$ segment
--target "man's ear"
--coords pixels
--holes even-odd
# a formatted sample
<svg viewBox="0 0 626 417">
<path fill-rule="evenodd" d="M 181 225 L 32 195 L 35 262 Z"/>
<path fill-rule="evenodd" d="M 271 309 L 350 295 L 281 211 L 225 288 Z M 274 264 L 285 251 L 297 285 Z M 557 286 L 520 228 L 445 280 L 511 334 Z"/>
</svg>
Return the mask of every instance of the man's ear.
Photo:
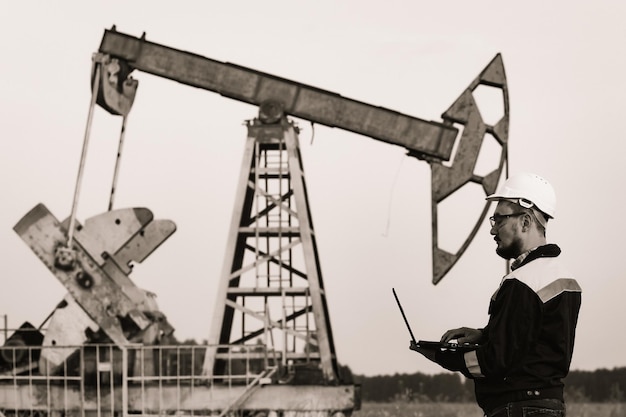
<svg viewBox="0 0 626 417">
<path fill-rule="evenodd" d="M 522 231 L 527 231 L 531 228 L 533 220 L 531 217 L 530 213 L 525 213 L 525 214 L 521 216 L 522 220 Z"/>
</svg>

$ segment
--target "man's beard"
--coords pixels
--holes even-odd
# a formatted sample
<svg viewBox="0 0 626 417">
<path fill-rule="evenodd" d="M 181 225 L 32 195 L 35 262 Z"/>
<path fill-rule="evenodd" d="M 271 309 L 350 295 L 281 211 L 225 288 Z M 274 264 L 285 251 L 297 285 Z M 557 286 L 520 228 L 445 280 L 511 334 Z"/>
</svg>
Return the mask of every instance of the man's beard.
<svg viewBox="0 0 626 417">
<path fill-rule="evenodd" d="M 501 257 L 505 259 L 514 259 L 521 255 L 523 246 L 520 238 L 515 238 L 509 245 L 505 246 L 498 246 L 496 249 L 496 253 Z"/>
</svg>

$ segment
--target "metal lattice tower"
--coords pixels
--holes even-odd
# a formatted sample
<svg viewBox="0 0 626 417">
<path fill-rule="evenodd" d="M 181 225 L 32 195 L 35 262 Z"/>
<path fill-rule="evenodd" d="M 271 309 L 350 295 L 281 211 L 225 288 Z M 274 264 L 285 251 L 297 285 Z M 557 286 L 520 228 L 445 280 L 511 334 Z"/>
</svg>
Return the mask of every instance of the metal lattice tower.
<svg viewBox="0 0 626 417">
<path fill-rule="evenodd" d="M 298 131 L 292 122 L 283 117 L 277 124 L 264 124 L 257 119 L 248 123 L 248 134 L 240 176 L 216 305 L 209 340 L 210 345 L 220 344 L 220 348 L 209 348 L 205 361 L 204 372 L 211 375 L 218 375 L 226 371 L 238 345 L 249 344 L 261 346 L 258 359 L 268 363 L 280 365 L 291 375 L 309 375 L 330 382 L 337 380 L 337 364 L 314 231 L 311 216 L 298 140 Z"/>
</svg>

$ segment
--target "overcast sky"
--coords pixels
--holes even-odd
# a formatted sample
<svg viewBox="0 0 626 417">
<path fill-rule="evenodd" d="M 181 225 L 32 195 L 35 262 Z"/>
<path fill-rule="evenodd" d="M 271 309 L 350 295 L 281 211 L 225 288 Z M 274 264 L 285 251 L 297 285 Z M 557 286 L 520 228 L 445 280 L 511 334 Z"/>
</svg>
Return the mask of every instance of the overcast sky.
<svg viewBox="0 0 626 417">
<path fill-rule="evenodd" d="M 329 90 L 353 99 L 435 121 L 498 52 L 503 56 L 510 94 L 510 170 L 536 172 L 552 182 L 559 198 L 556 219 L 549 225 L 548 240 L 562 246 L 564 259 L 585 290 L 572 368 L 585 370 L 626 366 L 623 298 L 626 288 L 622 257 L 626 223 L 623 218 L 625 141 L 622 121 L 626 91 L 626 3 L 619 1 L 384 1 L 232 1 L 214 2 L 96 1 L 0 1 L 0 104 L 2 209 L 0 213 L 0 244 L 3 269 L 0 310 L 14 327 L 27 320 L 38 326 L 65 294 L 64 288 L 11 229 L 35 204 L 44 203 L 58 219 L 69 217 L 89 106 L 91 57 L 98 49 L 104 29 L 116 24 L 119 31 L 169 46 Z M 431 284 L 430 223 L 430 169 L 425 162 L 406 157 L 403 149 L 346 131 L 311 125 L 300 119 L 303 160 L 338 360 L 362 375 L 441 371 L 408 348 L 408 336 L 390 291 L 397 288 L 418 339 L 438 339 L 446 329 L 461 326 L 481 327 L 486 323 L 488 301 L 505 271 L 486 222 L 463 258 L 437 287 Z M 173 220 L 179 230 L 130 276 L 139 286 L 157 293 L 160 307 L 176 329 L 177 338 L 207 339 L 246 136 L 244 121 L 256 117 L 257 108 L 215 94 L 138 72 L 139 90 L 129 118 L 116 207 L 150 207 L 155 217 Z M 80 221 L 106 211 L 121 120 L 96 109 L 78 213 Z M 470 230 L 475 200 L 454 205 L 459 215 L 445 230 Z"/>
</svg>

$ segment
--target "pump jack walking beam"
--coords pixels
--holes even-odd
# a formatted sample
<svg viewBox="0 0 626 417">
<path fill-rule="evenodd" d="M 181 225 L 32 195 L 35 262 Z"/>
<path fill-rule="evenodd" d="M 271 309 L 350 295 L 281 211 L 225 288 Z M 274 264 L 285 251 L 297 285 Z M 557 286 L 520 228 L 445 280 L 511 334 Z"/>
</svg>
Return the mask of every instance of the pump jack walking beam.
<svg viewBox="0 0 626 417">
<path fill-rule="evenodd" d="M 407 154 L 426 161 L 431 165 L 432 249 L 432 283 L 437 284 L 457 262 L 468 247 L 486 216 L 489 204 L 485 204 L 472 230 L 457 250 L 444 249 L 439 246 L 438 207 L 448 197 L 470 183 L 479 184 L 487 196 L 494 192 L 508 159 L 507 145 L 508 141 L 509 111 L 508 88 L 501 54 L 497 54 L 494 58 L 442 116 L 443 122 L 426 121 L 391 110 L 350 99 L 337 94 L 233 64 L 220 62 L 198 55 L 147 41 L 144 34 L 139 38 L 117 32 L 114 27 L 105 31 L 98 54 L 116 62 L 101 73 L 103 89 L 97 100 L 99 104 L 113 114 L 126 114 L 133 100 L 136 83 L 129 74 L 135 69 L 166 78 L 188 85 L 216 92 L 227 97 L 260 106 L 259 120 L 277 122 L 283 114 L 295 116 L 313 122 L 354 132 L 407 149 Z M 502 98 L 502 118 L 491 125 L 484 122 L 473 93 L 480 85 L 498 90 Z M 488 136 L 492 136 L 501 149 L 500 160 L 491 172 L 480 176 L 474 172 L 484 139 Z"/>
<path fill-rule="evenodd" d="M 507 84 L 501 55 L 497 55 L 442 116 L 443 122 L 426 121 L 390 110 L 349 99 L 337 94 L 233 64 L 221 62 L 147 41 L 144 36 L 138 38 L 117 32 L 114 28 L 105 31 L 98 53 L 114 59 L 116 64 L 101 72 L 103 88 L 98 103 L 113 114 L 126 113 L 136 85 L 128 75 L 135 69 L 174 80 L 181 83 L 216 92 L 227 97 L 260 106 L 260 118 L 275 121 L 283 114 L 296 116 L 314 122 L 351 131 L 407 149 L 408 154 L 427 161 L 432 167 L 433 253 L 433 284 L 438 283 L 464 253 L 486 215 L 487 204 L 472 231 L 456 252 L 439 248 L 437 210 L 440 203 L 468 183 L 480 184 L 487 195 L 493 193 L 501 176 L 507 157 L 509 109 Z M 503 111 L 501 119 L 491 126 L 484 122 L 473 94 L 480 85 L 500 90 Z M 477 176 L 474 170 L 485 136 L 492 136 L 501 148 L 500 161 L 492 172 Z M 458 135 L 458 126 L 463 126 L 462 134 Z M 119 74 L 111 74 L 111 67 Z"/>
<path fill-rule="evenodd" d="M 441 160 L 449 160 L 458 131 L 452 126 L 437 122 L 427 121 L 384 108 L 346 98 L 338 94 L 236 65 L 217 61 L 191 53 L 171 48 L 147 41 L 144 36 L 137 38 L 113 30 L 106 30 L 98 52 L 123 60 L 130 66 L 129 70 L 135 69 L 192 86 L 216 92 L 227 97 L 255 105 L 271 102 L 280 103 L 283 113 L 317 123 L 350 131 L 392 144 L 402 146 L 412 153 L 422 154 Z"/>
</svg>

